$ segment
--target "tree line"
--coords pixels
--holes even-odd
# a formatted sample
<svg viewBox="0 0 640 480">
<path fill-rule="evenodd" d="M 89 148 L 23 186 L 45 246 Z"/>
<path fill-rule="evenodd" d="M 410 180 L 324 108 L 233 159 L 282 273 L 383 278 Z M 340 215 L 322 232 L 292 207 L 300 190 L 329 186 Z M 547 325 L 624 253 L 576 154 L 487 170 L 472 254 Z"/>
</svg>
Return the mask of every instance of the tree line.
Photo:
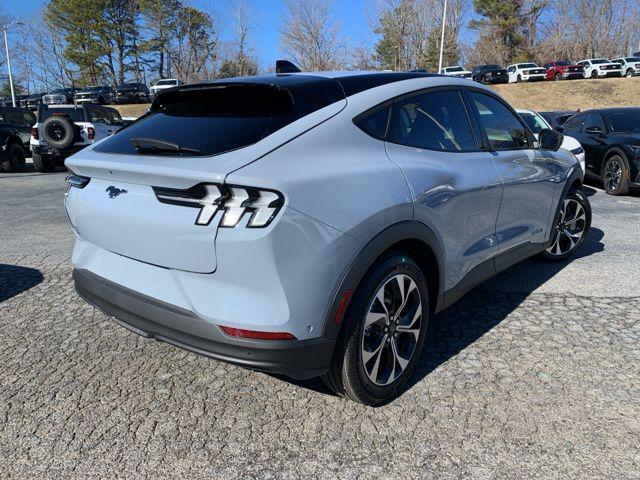
<svg viewBox="0 0 640 480">
<path fill-rule="evenodd" d="M 126 81 L 151 82 L 161 78 L 176 77 L 186 82 L 255 74 L 262 70 L 255 40 L 256 27 L 260 14 L 244 0 L 226 0 L 223 17 L 178 0 L 49 0 L 38 15 L 14 37 L 14 49 L 19 52 L 15 59 L 18 83 L 26 89 L 103 84 L 117 85 Z M 448 0 L 444 56 L 444 65 L 494 63 L 507 64 L 519 61 L 542 61 L 629 54 L 640 41 L 640 3 L 636 0 Z M 360 41 L 344 34 L 346 25 L 338 18 L 333 0 L 284 0 L 282 18 L 278 25 L 281 51 L 305 70 L 358 69 L 385 69 L 398 71 L 418 69 L 437 70 L 444 0 L 371 0 L 365 13 L 371 26 L 373 42 Z"/>
</svg>

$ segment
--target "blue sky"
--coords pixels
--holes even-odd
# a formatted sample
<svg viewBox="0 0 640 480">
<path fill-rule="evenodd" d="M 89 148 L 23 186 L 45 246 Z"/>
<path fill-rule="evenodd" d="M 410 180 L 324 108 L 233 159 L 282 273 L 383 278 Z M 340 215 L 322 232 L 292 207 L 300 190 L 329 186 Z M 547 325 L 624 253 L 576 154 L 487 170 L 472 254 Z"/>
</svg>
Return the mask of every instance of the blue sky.
<svg viewBox="0 0 640 480">
<path fill-rule="evenodd" d="M 247 0 L 255 16 L 254 21 L 255 29 L 253 41 L 254 46 L 259 53 L 260 63 L 265 66 L 274 64 L 276 59 L 283 57 L 279 47 L 279 39 L 278 26 L 283 10 L 283 0 Z M 374 38 L 367 17 L 367 13 L 376 0 L 335 0 L 335 7 L 336 15 L 344 35 L 354 42 L 367 41 L 373 42 Z M 27 18 L 46 4 L 43 0 L 0 0 L 1 10 L 5 13 L 9 13 L 17 18 Z M 224 36 L 225 14 L 229 4 L 226 0 L 182 0 L 185 2 L 212 13 L 220 17 Z"/>
</svg>

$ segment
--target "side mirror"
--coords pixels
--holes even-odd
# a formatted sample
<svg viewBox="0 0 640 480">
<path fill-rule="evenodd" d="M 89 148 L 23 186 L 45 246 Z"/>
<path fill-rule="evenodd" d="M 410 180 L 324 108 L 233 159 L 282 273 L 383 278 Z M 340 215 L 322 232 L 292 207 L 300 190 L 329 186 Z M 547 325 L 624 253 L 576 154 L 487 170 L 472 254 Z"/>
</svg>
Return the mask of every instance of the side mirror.
<svg viewBox="0 0 640 480">
<path fill-rule="evenodd" d="M 563 140 L 563 135 L 556 131 L 549 129 L 544 129 L 539 132 L 538 138 L 540 149 L 544 150 L 555 151 L 559 149 L 562 144 Z"/>
<path fill-rule="evenodd" d="M 588 134 L 600 136 L 604 134 L 603 130 L 599 127 L 589 127 L 585 130 Z"/>
</svg>

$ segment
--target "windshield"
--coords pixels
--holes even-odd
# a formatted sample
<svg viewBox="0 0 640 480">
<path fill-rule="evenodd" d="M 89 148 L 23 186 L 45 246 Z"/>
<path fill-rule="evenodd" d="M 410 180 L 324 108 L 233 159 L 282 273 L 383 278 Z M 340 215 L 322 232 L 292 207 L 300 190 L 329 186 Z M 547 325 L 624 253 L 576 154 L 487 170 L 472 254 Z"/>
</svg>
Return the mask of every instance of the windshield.
<svg viewBox="0 0 640 480">
<path fill-rule="evenodd" d="M 449 72 L 457 72 L 464 71 L 464 68 L 460 66 L 454 66 L 456 67 L 451 67 L 446 70 Z"/>
<path fill-rule="evenodd" d="M 52 94 L 65 94 L 69 92 L 70 90 L 71 89 L 63 88 L 59 88 L 61 89 L 56 89 L 50 92 Z"/>
<path fill-rule="evenodd" d="M 624 59 L 627 61 L 625 62 L 640 62 L 640 57 L 628 57 Z"/>
<path fill-rule="evenodd" d="M 124 83 L 117 86 L 119 87 L 116 87 L 120 89 L 127 88 L 134 88 L 138 85 L 134 83 Z"/>
<path fill-rule="evenodd" d="M 601 64 L 610 63 L 609 60 L 603 59 L 595 59 L 590 61 L 592 62 L 590 63 L 595 64 Z"/>
<path fill-rule="evenodd" d="M 519 67 L 522 68 L 536 68 L 539 66 L 533 63 L 526 63 L 524 64 L 520 64 Z"/>
<path fill-rule="evenodd" d="M 559 61 L 554 64 L 557 66 L 567 66 L 572 65 L 572 63 L 568 61 Z"/>
<path fill-rule="evenodd" d="M 494 64 L 490 64 L 483 67 L 481 68 L 488 69 L 500 69 L 502 68 L 498 65 Z"/>
<path fill-rule="evenodd" d="M 160 80 L 155 84 L 158 85 L 174 85 L 178 82 L 176 80 L 166 79 L 164 80 Z"/>
<path fill-rule="evenodd" d="M 83 91 L 99 91 L 106 87 L 98 86 L 91 86 L 83 89 Z"/>
<path fill-rule="evenodd" d="M 610 129 L 615 132 L 640 133 L 640 109 L 631 109 L 627 111 L 618 111 L 607 113 L 605 117 L 610 125 Z"/>
<path fill-rule="evenodd" d="M 523 112 L 519 114 L 521 117 L 532 132 L 537 135 L 540 131 L 549 127 L 546 122 L 541 116 L 527 112 Z"/>
</svg>

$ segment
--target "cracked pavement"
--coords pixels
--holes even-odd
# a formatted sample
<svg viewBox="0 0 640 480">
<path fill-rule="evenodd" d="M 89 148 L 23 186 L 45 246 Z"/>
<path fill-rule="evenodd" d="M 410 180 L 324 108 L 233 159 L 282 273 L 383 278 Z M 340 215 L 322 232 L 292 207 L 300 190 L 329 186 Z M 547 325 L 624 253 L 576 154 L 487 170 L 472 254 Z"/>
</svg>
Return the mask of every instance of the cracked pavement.
<svg viewBox="0 0 640 480">
<path fill-rule="evenodd" d="M 425 352 L 409 389 L 397 400 L 381 408 L 368 408 L 333 396 L 317 381 L 296 383 L 222 363 L 136 336 L 80 300 L 74 292 L 69 261 L 72 239 L 62 206 L 64 173 L 49 175 L 0 176 L 0 370 L 0 469 L 3 478 L 445 478 L 640 478 L 640 297 L 637 293 L 640 213 L 640 197 L 614 199 L 591 187 L 589 191 L 594 210 L 593 231 L 576 261 L 560 266 L 527 261 L 471 292 L 457 304 L 432 320 Z"/>
</svg>

